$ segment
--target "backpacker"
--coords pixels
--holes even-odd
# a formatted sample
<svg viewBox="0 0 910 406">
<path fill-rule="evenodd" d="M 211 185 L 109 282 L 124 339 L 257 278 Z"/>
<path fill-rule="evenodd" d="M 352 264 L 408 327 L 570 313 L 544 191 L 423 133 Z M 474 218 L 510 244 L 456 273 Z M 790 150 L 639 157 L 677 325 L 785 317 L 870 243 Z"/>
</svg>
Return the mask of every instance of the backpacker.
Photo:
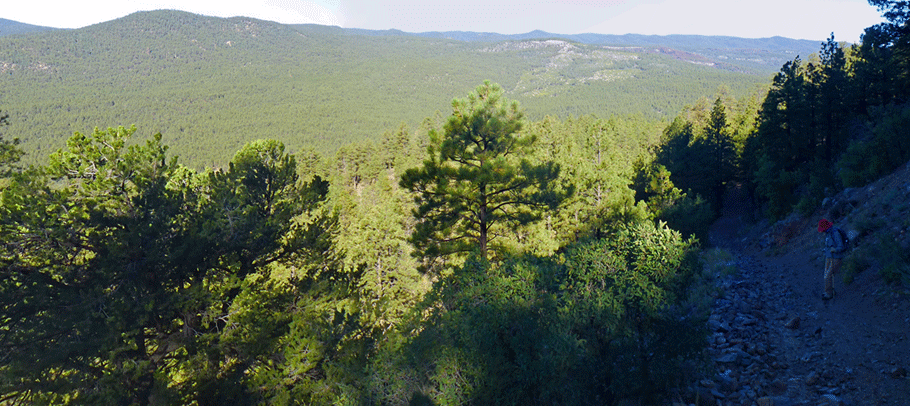
<svg viewBox="0 0 910 406">
<path fill-rule="evenodd" d="M 850 247 L 851 241 L 847 233 L 843 230 L 839 228 L 835 227 L 833 231 L 836 231 L 840 237 L 842 242 L 843 249 L 837 252 L 841 253 L 847 251 Z"/>
</svg>

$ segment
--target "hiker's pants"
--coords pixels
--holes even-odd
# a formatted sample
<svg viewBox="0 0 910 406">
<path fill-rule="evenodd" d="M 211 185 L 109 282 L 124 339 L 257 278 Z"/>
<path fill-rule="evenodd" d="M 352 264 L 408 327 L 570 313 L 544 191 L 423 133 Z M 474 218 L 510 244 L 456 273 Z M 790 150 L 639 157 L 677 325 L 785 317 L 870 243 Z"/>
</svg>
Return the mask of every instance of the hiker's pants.
<svg viewBox="0 0 910 406">
<path fill-rule="evenodd" d="M 824 275 L 825 287 L 825 293 L 830 296 L 833 296 L 834 292 L 833 285 L 833 275 L 838 272 L 842 262 L 842 259 L 838 258 L 826 258 L 825 271 Z"/>
</svg>

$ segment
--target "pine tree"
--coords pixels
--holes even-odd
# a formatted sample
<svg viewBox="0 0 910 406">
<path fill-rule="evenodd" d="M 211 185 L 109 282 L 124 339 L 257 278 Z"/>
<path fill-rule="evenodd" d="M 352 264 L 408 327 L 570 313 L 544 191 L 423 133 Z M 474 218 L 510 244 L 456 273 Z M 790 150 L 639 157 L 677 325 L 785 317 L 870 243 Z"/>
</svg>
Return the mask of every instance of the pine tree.
<svg viewBox="0 0 910 406">
<path fill-rule="evenodd" d="M 501 86 L 486 81 L 465 99 L 457 99 L 452 102 L 453 112 L 441 132 L 432 131 L 428 157 L 420 168 L 410 169 L 403 175 L 399 185 L 417 194 L 414 201 L 419 205 L 414 214 L 418 221 L 410 239 L 415 246 L 417 255 L 430 261 L 458 253 L 465 253 L 476 250 L 482 258 L 488 258 L 491 252 L 502 252 L 496 240 L 505 236 L 509 228 L 525 225 L 540 220 L 544 209 L 553 209 L 567 196 L 556 188 L 560 167 L 552 162 L 532 163 L 529 158 L 536 137 L 522 133 L 524 115 L 517 102 L 505 100 Z"/>
<path fill-rule="evenodd" d="M 0 133 L 0 175 L 8 174 L 20 160 L 24 154 L 24 153 L 19 146 L 19 138 L 8 139 L 4 138 L 2 133 Z M 9 115 L 4 113 L 0 109 L 0 127 L 2 127 L 10 125 L 9 119 Z"/>
<path fill-rule="evenodd" d="M 737 164 L 735 147 L 727 120 L 726 108 L 719 97 L 714 104 L 708 124 L 704 131 L 704 138 L 709 156 L 707 158 L 709 164 L 701 167 L 707 170 L 704 174 L 708 184 L 712 204 L 717 211 L 720 207 L 726 186 L 733 178 Z"/>
<path fill-rule="evenodd" d="M 326 220 L 297 221 L 325 198 L 327 184 L 316 177 L 309 183 L 298 183 L 295 164 L 277 141 L 256 141 L 237 153 L 229 169 L 199 174 L 168 159 L 159 134 L 142 145 L 127 146 L 134 129 L 121 128 L 71 136 L 67 148 L 52 155 L 48 165 L 16 174 L 0 200 L 0 332 L 0 344 L 11 352 L 0 360 L 0 389 L 5 399 L 33 403 L 55 403 L 70 399 L 92 404 L 151 404 L 153 397 L 168 403 L 216 402 L 229 398 L 241 402 L 255 397 L 245 384 L 244 372 L 269 350 L 286 325 L 273 306 L 286 301 L 257 302 L 249 299 L 270 290 L 267 267 L 277 263 L 302 263 L 306 257 L 321 257 L 326 245 Z"/>
<path fill-rule="evenodd" d="M 817 146 L 822 147 L 813 154 L 829 166 L 834 163 L 837 153 L 845 148 L 849 138 L 847 121 L 853 112 L 852 92 L 850 88 L 850 80 L 848 76 L 847 61 L 843 48 L 835 41 L 833 33 L 822 46 L 820 54 L 820 64 L 811 74 L 812 80 L 818 88 L 817 98 L 814 102 L 818 125 Z"/>
</svg>

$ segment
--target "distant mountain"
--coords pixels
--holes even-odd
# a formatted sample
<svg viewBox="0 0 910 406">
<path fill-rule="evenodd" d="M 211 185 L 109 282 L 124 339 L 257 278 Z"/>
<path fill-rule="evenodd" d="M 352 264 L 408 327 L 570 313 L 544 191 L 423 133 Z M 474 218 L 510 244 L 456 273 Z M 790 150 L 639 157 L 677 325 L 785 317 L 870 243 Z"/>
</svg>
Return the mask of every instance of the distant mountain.
<svg viewBox="0 0 910 406">
<path fill-rule="evenodd" d="M 706 37 L 702 46 L 698 37 L 665 37 L 670 45 L 656 45 L 661 37 L 621 36 L 624 42 L 607 45 L 594 43 L 600 36 L 564 38 L 540 31 L 496 41 L 496 34 L 462 33 L 472 41 L 454 39 L 452 33 L 414 35 L 397 31 L 367 31 L 315 25 L 286 25 L 248 18 L 215 18 L 177 11 L 149 11 L 74 30 L 54 30 L 0 37 L 0 110 L 10 114 L 11 126 L 2 129 L 6 135 L 18 137 L 36 160 L 63 146 L 65 139 L 75 131 L 90 132 L 92 128 L 136 124 L 142 134 L 162 133 L 174 152 L 191 165 L 223 164 L 248 140 L 271 137 L 284 141 L 292 151 L 308 147 L 327 154 L 350 142 L 374 140 L 403 124 L 414 130 L 427 118 L 448 115 L 452 98 L 463 97 L 486 79 L 502 84 L 509 98 L 520 101 L 532 121 L 548 115 L 560 116 L 594 114 L 601 116 L 636 114 L 651 119 L 669 119 L 700 97 L 712 97 L 722 85 L 734 96 L 744 97 L 766 82 L 787 60 L 804 51 L 766 41 L 768 49 L 759 48 L 764 42 Z"/>
<path fill-rule="evenodd" d="M 21 34 L 28 34 L 52 30 L 59 30 L 56 28 L 39 26 L 22 23 L 6 19 L 0 18 L 0 37 Z"/>
<path fill-rule="evenodd" d="M 671 35 L 666 36 L 633 34 L 616 35 L 587 33 L 583 34 L 559 34 L 538 30 L 520 34 L 503 34 L 484 32 L 455 31 L 410 33 L 398 30 L 371 30 L 334 27 L 349 34 L 378 36 L 399 35 L 408 35 L 440 39 L 448 39 L 469 42 L 493 42 L 538 39 L 561 39 L 585 44 L 642 47 L 673 47 L 692 51 L 703 49 L 759 49 L 772 52 L 796 52 L 803 51 L 816 52 L 821 42 L 807 40 L 801 40 L 782 37 L 776 37 L 755 39 L 725 36 Z M 302 24 L 296 26 L 305 27 L 312 24 Z"/>
<path fill-rule="evenodd" d="M 331 27 L 338 35 L 379 36 L 409 36 L 470 42 L 487 42 L 519 41 L 541 39 L 558 39 L 582 44 L 632 48 L 641 48 L 645 52 L 669 48 L 700 56 L 723 66 L 737 66 L 741 68 L 769 73 L 776 72 L 783 64 L 797 56 L 805 57 L 818 51 L 822 42 L 776 37 L 756 39 L 722 36 L 678 35 L 665 36 L 632 34 L 619 35 L 597 34 L 558 34 L 537 30 L 522 34 L 502 34 L 494 33 L 457 31 L 410 33 L 398 30 L 372 30 Z M 314 25 L 303 24 L 295 26 L 303 28 L 310 28 Z"/>
</svg>

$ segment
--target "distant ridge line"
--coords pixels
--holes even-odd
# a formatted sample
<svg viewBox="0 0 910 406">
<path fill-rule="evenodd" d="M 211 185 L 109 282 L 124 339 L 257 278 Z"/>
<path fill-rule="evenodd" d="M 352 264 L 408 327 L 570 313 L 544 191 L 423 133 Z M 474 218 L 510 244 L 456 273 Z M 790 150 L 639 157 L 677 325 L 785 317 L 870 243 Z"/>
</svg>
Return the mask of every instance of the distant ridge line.
<svg viewBox="0 0 910 406">
<path fill-rule="evenodd" d="M 345 28 L 334 26 L 324 26 L 316 24 L 294 24 L 300 27 L 330 27 L 351 35 L 380 36 L 412 36 L 436 39 L 446 39 L 467 42 L 494 42 L 514 40 L 559 39 L 594 45 L 653 47 L 663 46 L 676 47 L 687 49 L 698 49 L 708 47 L 726 49 L 743 49 L 790 50 L 796 48 L 806 48 L 819 49 L 820 41 L 787 38 L 779 36 L 764 38 L 748 38 L 725 36 L 688 35 L 683 34 L 665 35 L 633 34 L 599 34 L 593 33 L 571 34 L 560 34 L 537 30 L 519 34 L 503 34 L 488 32 L 458 31 L 436 31 L 413 33 L 395 29 L 381 30 L 374 30 L 354 28 Z"/>
<path fill-rule="evenodd" d="M 47 31 L 61 30 L 58 28 L 48 27 L 29 24 L 7 19 L 0 18 L 0 37 L 4 36 L 37 33 Z"/>
<path fill-rule="evenodd" d="M 652 47 L 664 46 L 688 50 L 709 48 L 728 49 L 761 49 L 777 51 L 808 48 L 817 49 L 822 42 L 812 40 L 794 39 L 778 36 L 758 39 L 727 36 L 686 35 L 610 34 L 583 33 L 579 34 L 559 34 L 538 30 L 517 34 L 503 34 L 491 32 L 457 31 L 436 31 L 413 33 L 396 29 L 378 30 L 309 24 L 285 24 L 271 22 L 275 24 L 296 27 L 322 27 L 336 30 L 348 35 L 381 36 L 411 36 L 435 39 L 444 39 L 468 42 L 494 42 L 516 40 L 551 39 L 559 39 L 586 44 L 599 45 Z M 0 36 L 35 33 L 61 29 L 23 23 L 11 20 L 0 18 Z M 211 17 L 178 10 L 155 10 L 150 12 L 192 14 L 201 17 L 220 19 L 250 18 L 256 19 L 251 17 Z M 129 18 L 135 14 L 146 13 L 151 11 L 139 11 L 112 21 Z"/>
</svg>

